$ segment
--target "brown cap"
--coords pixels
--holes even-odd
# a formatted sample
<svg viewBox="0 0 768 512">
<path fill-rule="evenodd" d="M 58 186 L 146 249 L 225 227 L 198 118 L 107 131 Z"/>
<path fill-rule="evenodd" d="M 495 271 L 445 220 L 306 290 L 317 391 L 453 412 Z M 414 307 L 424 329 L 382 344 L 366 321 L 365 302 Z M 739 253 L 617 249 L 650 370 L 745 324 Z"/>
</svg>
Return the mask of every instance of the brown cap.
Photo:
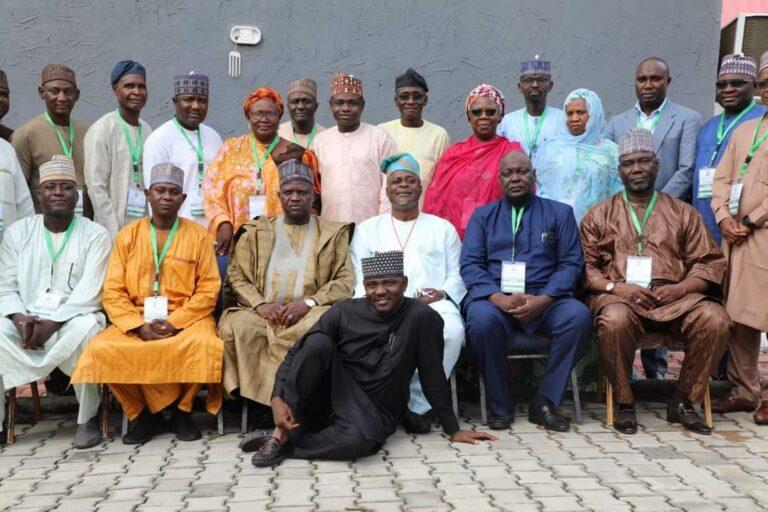
<svg viewBox="0 0 768 512">
<path fill-rule="evenodd" d="M 76 87 L 77 86 L 75 74 L 73 70 L 63 64 L 53 63 L 45 66 L 42 71 L 41 82 L 41 86 L 48 82 L 56 80 L 62 80 L 67 81 Z"/>
<path fill-rule="evenodd" d="M 286 97 L 294 92 L 303 92 L 311 95 L 317 98 L 317 84 L 312 78 L 308 77 L 302 77 L 289 82 L 287 89 Z"/>
</svg>

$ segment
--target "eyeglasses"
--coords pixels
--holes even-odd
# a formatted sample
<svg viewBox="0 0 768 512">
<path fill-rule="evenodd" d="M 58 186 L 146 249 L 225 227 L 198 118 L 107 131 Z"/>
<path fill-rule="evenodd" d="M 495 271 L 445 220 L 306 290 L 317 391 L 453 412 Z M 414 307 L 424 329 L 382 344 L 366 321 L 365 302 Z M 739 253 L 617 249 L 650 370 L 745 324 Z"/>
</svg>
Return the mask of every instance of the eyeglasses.
<svg viewBox="0 0 768 512">
<path fill-rule="evenodd" d="M 520 82 L 525 85 L 532 85 L 535 81 L 540 85 L 547 86 L 552 80 L 548 77 L 543 77 L 529 76 L 527 77 L 520 78 Z"/>
<path fill-rule="evenodd" d="M 250 117 L 254 119 L 254 120 L 262 118 L 268 119 L 272 119 L 279 118 L 280 116 L 279 112 L 265 111 L 250 112 Z"/>
<path fill-rule="evenodd" d="M 397 95 L 397 99 L 402 102 L 406 102 L 410 100 L 417 102 L 419 102 L 423 100 L 425 96 L 421 93 L 416 92 L 412 93 L 401 93 Z"/>
<path fill-rule="evenodd" d="M 470 110 L 470 115 L 475 118 L 479 118 L 484 115 L 487 117 L 493 117 L 497 114 L 497 109 L 489 108 L 487 109 L 474 109 Z"/>
<path fill-rule="evenodd" d="M 756 81 L 756 86 L 760 89 L 764 89 L 768 87 L 768 81 L 758 81 L 757 83 Z"/>
<path fill-rule="evenodd" d="M 722 81 L 716 81 L 716 88 L 720 90 L 726 89 L 727 87 L 739 88 L 743 87 L 750 83 L 749 81 L 745 80 L 726 80 Z"/>
</svg>

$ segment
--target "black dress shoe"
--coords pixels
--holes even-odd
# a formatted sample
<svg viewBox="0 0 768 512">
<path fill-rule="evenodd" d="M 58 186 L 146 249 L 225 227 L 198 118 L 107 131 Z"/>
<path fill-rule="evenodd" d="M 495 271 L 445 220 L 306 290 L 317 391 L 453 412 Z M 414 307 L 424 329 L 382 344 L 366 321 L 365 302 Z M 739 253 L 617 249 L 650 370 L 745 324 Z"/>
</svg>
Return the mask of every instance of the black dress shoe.
<svg viewBox="0 0 768 512">
<path fill-rule="evenodd" d="M 202 436 L 200 429 L 194 422 L 191 417 L 191 413 L 179 410 L 180 409 L 174 409 L 171 417 L 170 426 L 171 430 L 176 436 L 179 441 L 194 441 L 200 439 Z"/>
<path fill-rule="evenodd" d="M 544 426 L 548 430 L 562 432 L 566 432 L 570 430 L 570 423 L 568 419 L 557 413 L 555 406 L 550 400 L 544 397 L 536 396 L 532 401 L 529 407 L 529 413 L 528 418 L 531 423 Z"/>
<path fill-rule="evenodd" d="M 704 435 L 710 435 L 712 430 L 698 414 L 689 399 L 673 398 L 668 405 L 667 412 L 667 421 L 671 423 L 680 423 L 683 427 L 692 432 Z"/>
<path fill-rule="evenodd" d="M 257 467 L 271 467 L 280 464 L 286 457 L 286 448 L 282 446 L 278 440 L 273 437 L 269 437 L 263 444 L 259 450 L 254 454 L 251 460 L 253 465 Z"/>
<path fill-rule="evenodd" d="M 416 414 L 408 409 L 401 419 L 402 424 L 407 433 L 414 434 L 423 434 L 431 432 L 431 422 L 428 413 L 423 415 Z"/>
<path fill-rule="evenodd" d="M 263 444 L 270 438 L 272 437 L 273 430 L 259 429 L 248 433 L 243 437 L 239 444 L 240 449 L 245 452 L 254 452 L 260 449 Z"/>
<path fill-rule="evenodd" d="M 620 405 L 615 415 L 613 423 L 614 428 L 619 432 L 625 434 L 633 434 L 637 433 L 638 428 L 635 408 L 634 405 L 630 406 L 624 406 Z"/>
<path fill-rule="evenodd" d="M 4 429 L 1 433 L 0 431 L 0 446 L 8 444 L 7 443 L 7 433 Z"/>
<path fill-rule="evenodd" d="M 123 436 L 122 441 L 125 445 L 143 444 L 149 441 L 155 436 L 167 431 L 168 426 L 161 413 L 151 414 L 146 408 L 140 414 L 132 423 L 129 427 L 127 433 Z"/>
<path fill-rule="evenodd" d="M 514 421 L 514 414 L 508 415 L 491 415 L 488 419 L 488 428 L 494 430 L 504 430 L 509 429 L 511 425 Z"/>
</svg>

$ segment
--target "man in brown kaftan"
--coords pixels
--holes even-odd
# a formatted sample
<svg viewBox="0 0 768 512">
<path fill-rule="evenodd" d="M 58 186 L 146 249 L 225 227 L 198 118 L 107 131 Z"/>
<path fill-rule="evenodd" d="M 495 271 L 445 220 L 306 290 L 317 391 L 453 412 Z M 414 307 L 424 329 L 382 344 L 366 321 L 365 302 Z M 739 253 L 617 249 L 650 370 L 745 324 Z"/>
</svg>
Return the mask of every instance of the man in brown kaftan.
<svg viewBox="0 0 768 512">
<path fill-rule="evenodd" d="M 654 192 L 655 179 L 659 169 L 659 161 L 653 152 L 652 135 L 647 129 L 632 129 L 619 142 L 619 173 L 626 189 L 592 208 L 583 219 L 580 230 L 586 265 L 587 302 L 595 318 L 598 346 L 602 363 L 614 387 L 618 405 L 614 426 L 622 433 L 636 433 L 637 425 L 630 379 L 634 357 L 641 337 L 664 335 L 677 337 L 685 344 L 686 352 L 675 394 L 667 409 L 667 419 L 697 433 L 709 434 L 711 430 L 697 414 L 691 403 L 703 400 L 710 373 L 722 353 L 727 342 L 730 320 L 724 308 L 717 299 L 725 270 L 725 261 L 695 209 L 663 192 Z"/>
</svg>

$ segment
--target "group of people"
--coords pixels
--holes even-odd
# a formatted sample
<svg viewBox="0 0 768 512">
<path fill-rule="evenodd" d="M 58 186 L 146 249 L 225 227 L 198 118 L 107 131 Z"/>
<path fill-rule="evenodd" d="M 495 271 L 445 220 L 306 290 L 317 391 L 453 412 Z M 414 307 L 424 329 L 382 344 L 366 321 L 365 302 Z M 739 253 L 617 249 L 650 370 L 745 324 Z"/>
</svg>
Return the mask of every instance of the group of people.
<svg viewBox="0 0 768 512">
<path fill-rule="evenodd" d="M 148 96 L 146 70 L 137 61 L 118 61 L 110 77 L 118 107 L 88 127 L 71 116 L 79 95 L 75 73 L 61 63 L 45 66 L 38 91 L 46 110 L 14 131 L 0 124 L 0 172 L 2 182 L 0 269 L 0 420 L 4 415 L 5 391 L 48 376 L 70 378 L 80 406 L 74 443 L 80 449 L 100 443 L 98 385 L 107 385 L 132 423 L 122 442 L 138 445 L 167 430 L 186 441 L 202 436 L 191 416 L 194 401 L 204 387 L 207 411 L 218 412 L 225 394 L 249 403 L 257 426 L 240 443 L 256 465 L 275 465 L 286 457 L 346 459 L 375 453 L 400 422 L 411 434 L 428 432 L 435 416 L 453 442 L 495 439 L 490 433 L 460 430 L 452 408 L 448 380 L 465 343 L 486 383 L 490 429 L 507 429 L 515 418 L 505 356 L 509 350 L 548 350 L 547 368 L 528 407 L 528 420 L 554 431 L 569 431 L 570 421 L 558 412 L 571 369 L 594 339 L 618 403 L 613 425 L 629 435 L 639 428 L 630 383 L 635 352 L 643 338 L 679 339 L 687 352 L 666 418 L 702 435 L 712 430 L 695 410 L 727 346 L 731 394 L 713 407 L 720 412 L 750 410 L 758 424 L 768 424 L 768 398 L 761 395 L 757 369 L 761 331 L 768 329 L 768 310 L 757 295 L 768 287 L 768 157 L 766 108 L 752 99 L 758 90 L 768 102 L 768 54 L 758 64 L 744 55 L 728 55 L 722 61 L 714 88 L 723 112 L 701 125 L 700 115 L 666 98 L 672 74 L 665 60 L 648 57 L 637 66 L 635 107 L 607 121 L 599 96 L 586 88 L 569 92 L 561 110 L 546 103 L 553 86 L 551 63 L 538 57 L 522 63 L 518 85 L 526 106 L 508 114 L 503 93 L 487 83 L 474 88 L 466 99 L 465 112 L 472 134 L 452 146 L 445 129 L 422 118 L 429 91 L 425 78 L 411 68 L 396 78 L 394 99 L 400 118 L 377 126 L 361 122 L 365 104 L 362 80 L 344 72 L 332 76 L 329 106 L 337 125 L 326 128 L 316 124 L 317 82 L 306 76 L 290 82 L 284 96 L 268 86 L 255 90 L 242 103 L 249 132 L 225 141 L 207 124 L 209 77 L 195 72 L 173 78 L 174 117 L 154 130 L 140 118 Z M 667 355 L 663 347 L 642 354 L 647 378 L 665 378 Z M 0 120 L 8 109 L 8 76 L 0 71 Z"/>
</svg>

